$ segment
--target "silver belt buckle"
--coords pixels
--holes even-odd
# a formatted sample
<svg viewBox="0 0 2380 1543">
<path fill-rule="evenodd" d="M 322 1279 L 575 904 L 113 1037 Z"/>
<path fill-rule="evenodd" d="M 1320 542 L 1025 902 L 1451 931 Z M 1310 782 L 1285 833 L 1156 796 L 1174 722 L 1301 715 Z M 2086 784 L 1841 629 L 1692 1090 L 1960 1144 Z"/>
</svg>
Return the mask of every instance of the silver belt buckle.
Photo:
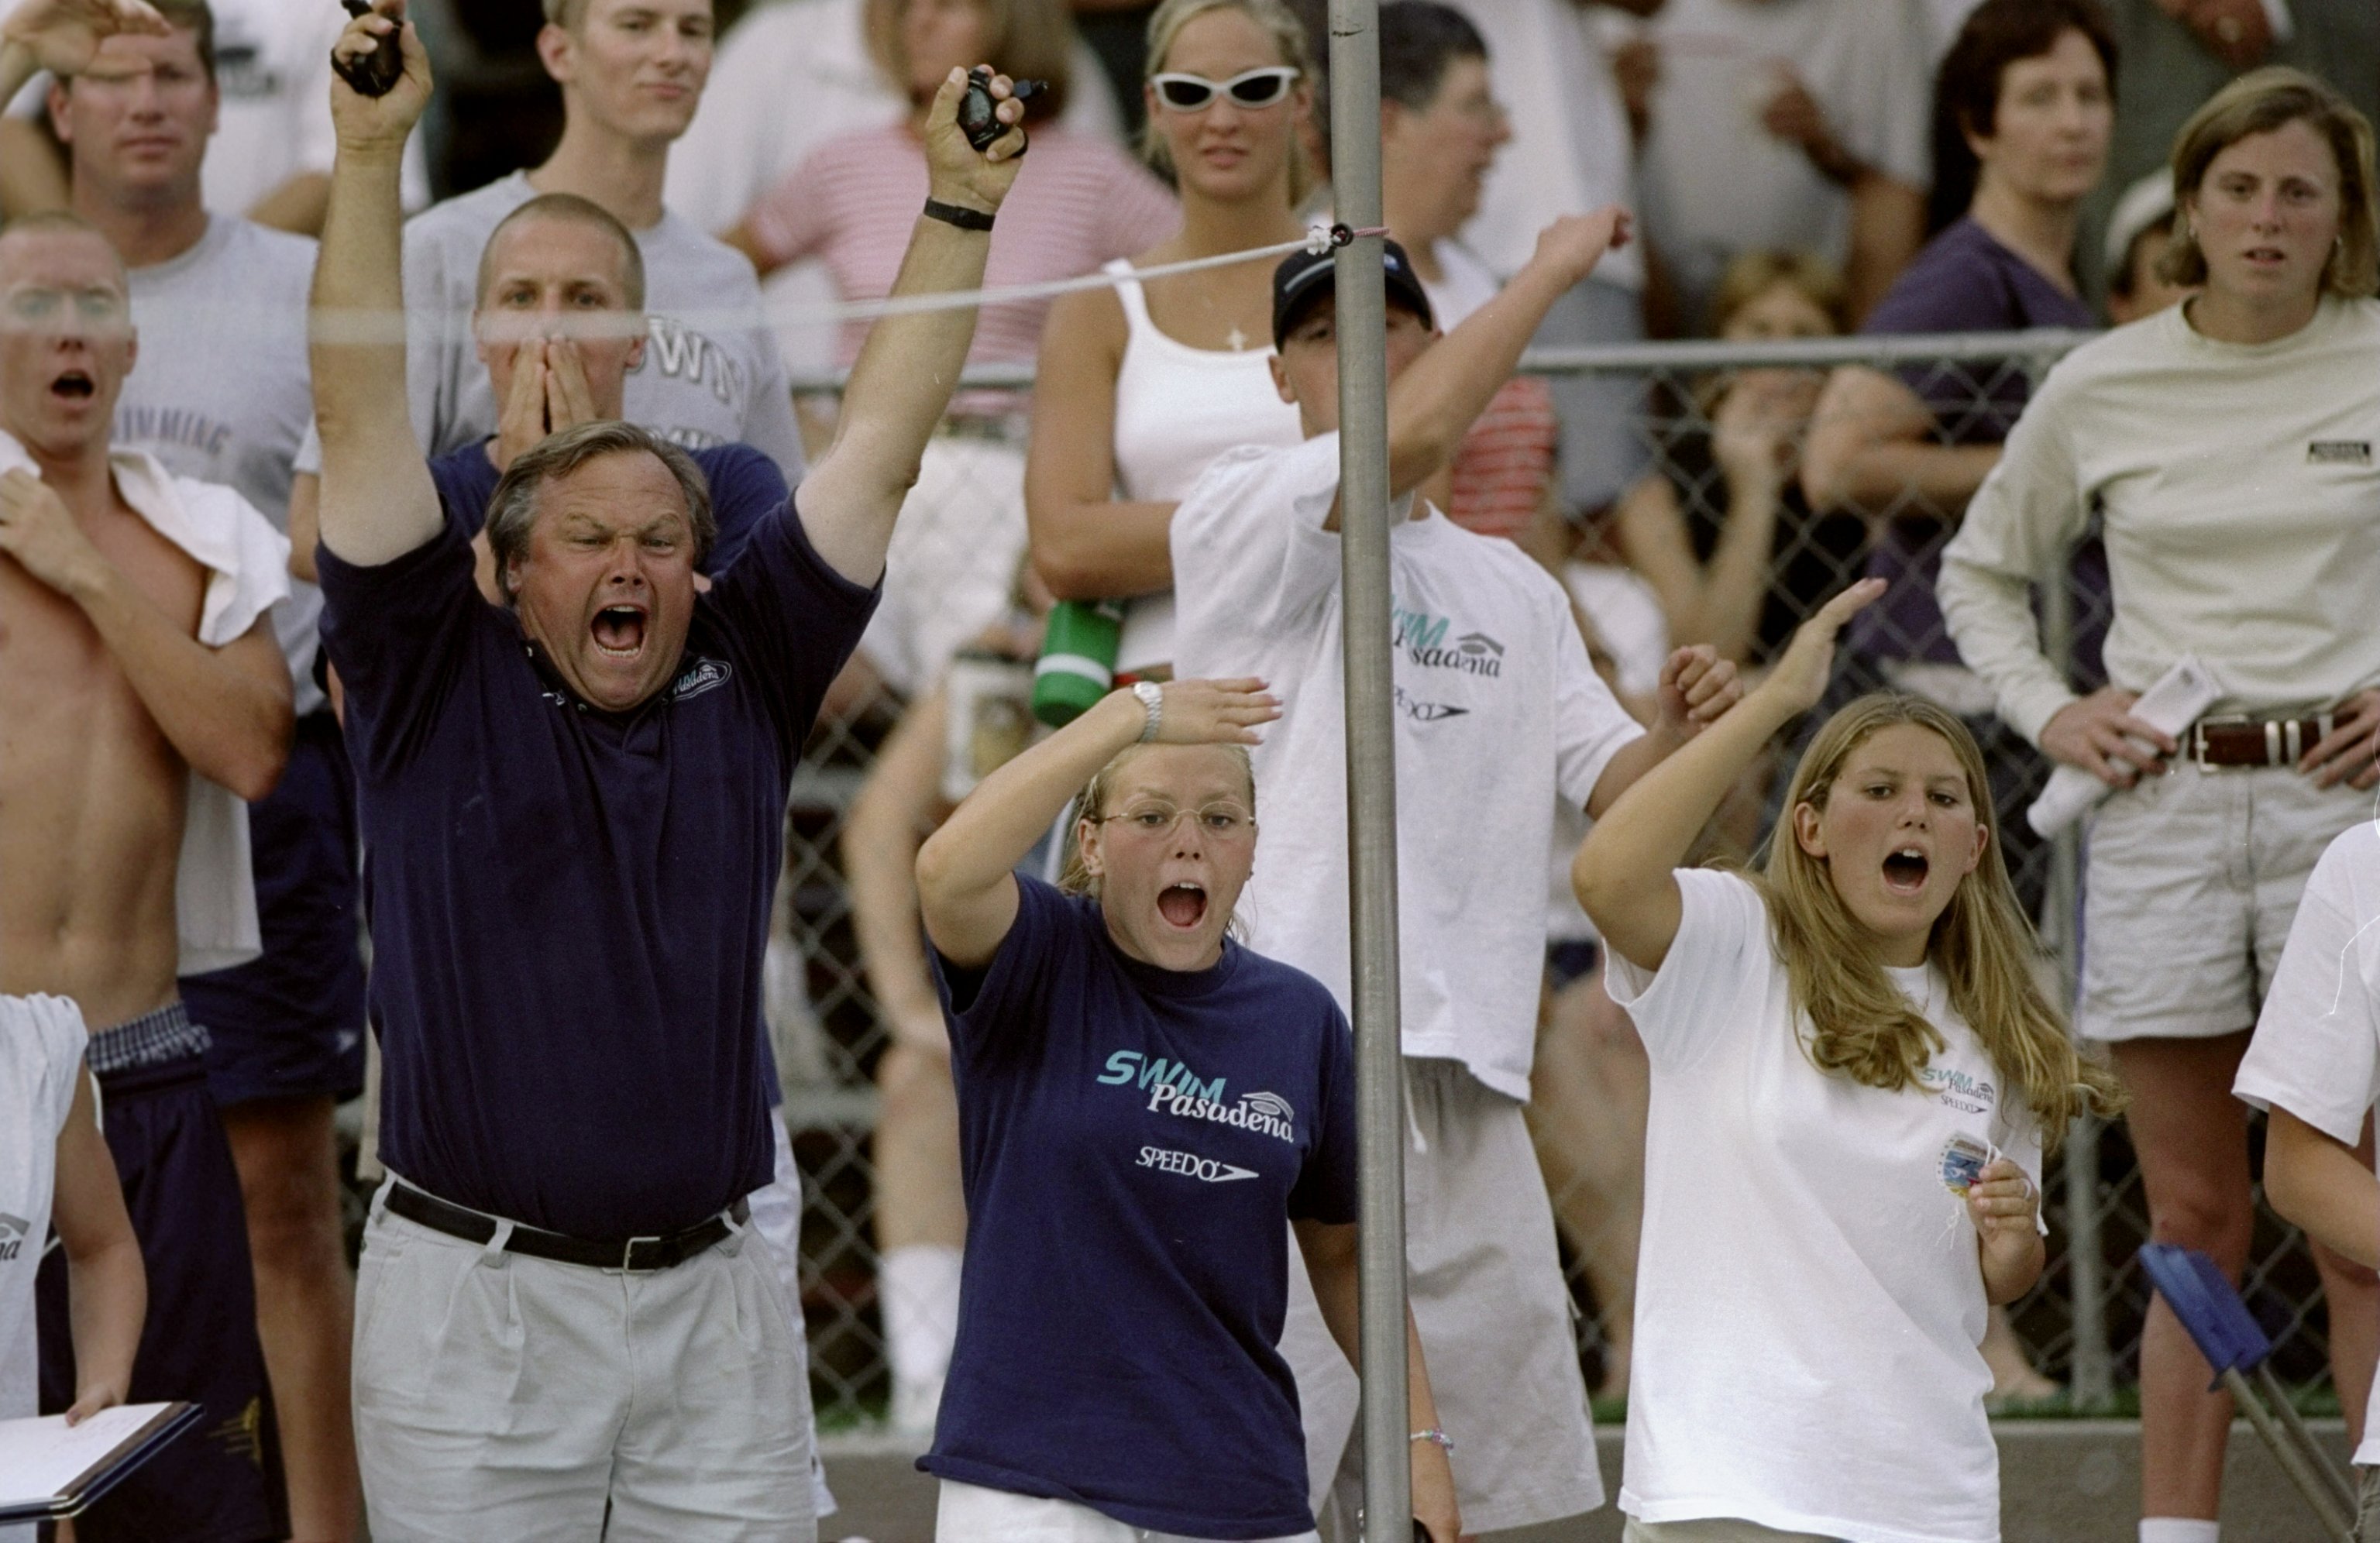
<svg viewBox="0 0 2380 1543">
<path fill-rule="evenodd" d="M 2244 768 L 2210 764 L 2206 759 L 2206 746 L 2205 730 L 2210 726 L 2225 727 L 2248 725 L 2253 722 L 2250 714 L 2240 713 L 2204 717 L 2193 724 L 2192 730 L 2191 757 L 2202 772 L 2220 772 L 2240 770 Z"/>
<path fill-rule="evenodd" d="M 625 1241 L 620 1264 L 616 1267 L 607 1267 L 606 1273 L 652 1273 L 664 1267 L 657 1263 L 642 1266 L 635 1264 L 635 1251 L 640 1244 L 657 1245 L 666 1240 L 661 1235 L 631 1237 Z"/>
</svg>

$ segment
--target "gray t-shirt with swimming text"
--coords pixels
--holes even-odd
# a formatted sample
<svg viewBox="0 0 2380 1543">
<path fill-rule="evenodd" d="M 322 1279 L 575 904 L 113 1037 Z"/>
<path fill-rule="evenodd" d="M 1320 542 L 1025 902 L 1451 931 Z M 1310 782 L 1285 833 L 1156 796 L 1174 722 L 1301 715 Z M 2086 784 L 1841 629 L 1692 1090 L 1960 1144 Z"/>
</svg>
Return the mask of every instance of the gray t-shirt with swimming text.
<svg viewBox="0 0 2380 1543">
<path fill-rule="evenodd" d="M 649 338 L 642 361 L 626 378 L 623 416 L 691 450 L 736 442 L 751 444 L 775 460 L 791 486 L 802 477 L 804 462 L 783 360 L 762 318 L 757 277 L 747 258 L 667 212 L 657 225 L 635 233 L 646 272 Z M 408 335 L 407 386 L 415 431 L 431 458 L 486 438 L 498 429 L 500 409 L 469 332 L 480 260 L 489 237 L 507 215 L 537 195 L 526 174 L 516 172 L 469 193 L 441 202 L 409 221 L 405 227 L 404 282 Z M 319 470 L 319 441 L 310 438 L 300 469 Z"/>
<path fill-rule="evenodd" d="M 130 301 L 139 350 L 115 407 L 112 441 L 117 447 L 147 451 L 175 475 L 230 486 L 285 534 L 294 461 L 307 434 L 312 409 L 307 339 L 307 309 L 317 243 L 231 216 L 213 215 L 199 243 L 173 259 L 129 270 Z M 290 665 L 301 714 L 325 705 L 311 675 L 322 600 L 314 586 L 293 578 L 291 597 L 273 607 L 274 630 Z"/>
</svg>

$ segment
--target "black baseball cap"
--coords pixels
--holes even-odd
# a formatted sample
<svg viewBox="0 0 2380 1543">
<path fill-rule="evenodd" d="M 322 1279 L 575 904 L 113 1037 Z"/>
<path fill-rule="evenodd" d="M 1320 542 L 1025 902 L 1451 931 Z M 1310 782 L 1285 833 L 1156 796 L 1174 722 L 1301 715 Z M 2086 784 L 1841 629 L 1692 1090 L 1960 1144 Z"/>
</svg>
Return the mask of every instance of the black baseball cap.
<svg viewBox="0 0 2380 1543">
<path fill-rule="evenodd" d="M 1273 333 L 1276 348 L 1281 347 L 1288 334 L 1319 297 L 1335 293 L 1335 252 L 1327 250 L 1319 254 L 1303 250 L 1288 256 L 1277 266 L 1273 278 Z M 1404 249 L 1395 240 L 1383 238 L 1384 282 L 1389 300 L 1416 314 L 1427 328 L 1435 325 L 1430 303 Z"/>
</svg>

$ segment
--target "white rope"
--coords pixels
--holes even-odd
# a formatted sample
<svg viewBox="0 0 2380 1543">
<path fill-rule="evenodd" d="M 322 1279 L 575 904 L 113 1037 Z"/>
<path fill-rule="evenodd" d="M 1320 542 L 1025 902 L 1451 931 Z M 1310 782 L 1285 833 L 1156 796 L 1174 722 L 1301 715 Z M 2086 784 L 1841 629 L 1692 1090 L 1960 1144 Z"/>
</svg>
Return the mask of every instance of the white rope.
<svg viewBox="0 0 2380 1543">
<path fill-rule="evenodd" d="M 1116 286 L 1279 257 L 1301 250 L 1320 256 L 1339 242 L 1333 226 L 1317 225 L 1301 238 L 1118 273 L 1100 272 L 1038 283 L 814 305 L 764 306 L 758 314 L 748 310 L 655 312 L 676 325 L 698 331 L 735 332 L 757 326 L 798 327 L 1044 299 L 1070 293 Z M 309 327 L 313 340 L 336 344 L 390 344 L 404 340 L 407 318 L 417 339 L 432 329 L 432 320 L 416 312 L 349 308 L 311 311 Z M 574 316 L 568 331 L 579 336 L 603 336 L 607 323 L 601 316 Z M 468 315 L 436 319 L 468 333 Z"/>
</svg>

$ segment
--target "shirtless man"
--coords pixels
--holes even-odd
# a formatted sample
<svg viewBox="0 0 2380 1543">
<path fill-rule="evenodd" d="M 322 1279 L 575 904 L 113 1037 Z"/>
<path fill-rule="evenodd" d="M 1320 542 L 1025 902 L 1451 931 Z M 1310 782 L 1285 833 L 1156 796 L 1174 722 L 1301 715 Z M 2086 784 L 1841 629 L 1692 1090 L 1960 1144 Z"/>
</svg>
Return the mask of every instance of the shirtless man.
<svg viewBox="0 0 2380 1543">
<path fill-rule="evenodd" d="M 277 781 L 291 740 L 291 687 L 267 612 L 286 591 L 285 542 L 231 491 L 173 478 L 146 456 L 109 449 L 115 401 L 136 356 L 125 270 L 105 239 L 73 215 L 45 215 L 0 230 L 0 994 L 55 993 L 75 1002 L 89 1027 L 112 1147 L 160 1311 L 143 1330 L 128 1399 L 190 1398 L 207 1406 L 202 1433 L 172 1447 L 79 1520 L 80 1543 L 163 1537 L 280 1537 L 286 1525 L 237 1176 L 205 1081 L 204 1034 L 190 1024 L 175 984 L 184 962 L 230 962 L 257 944 L 237 798 L 261 798 Z M 12 88 L 31 67 L 79 68 L 102 28 L 152 25 L 153 12 L 115 0 L 43 0 L 10 14 L 0 51 L 0 87 Z M 61 1267 L 41 1276 L 43 1408 L 63 1410 L 73 1399 L 71 1344 Z"/>
</svg>

